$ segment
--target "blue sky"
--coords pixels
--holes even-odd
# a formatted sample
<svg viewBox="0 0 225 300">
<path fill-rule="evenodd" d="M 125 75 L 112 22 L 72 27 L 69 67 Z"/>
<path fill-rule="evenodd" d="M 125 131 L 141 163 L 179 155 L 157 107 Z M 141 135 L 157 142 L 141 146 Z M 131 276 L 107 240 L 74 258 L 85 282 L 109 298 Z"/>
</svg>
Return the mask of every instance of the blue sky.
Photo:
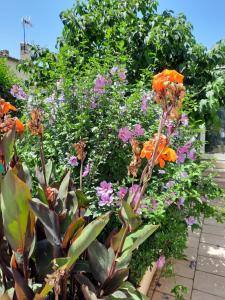
<svg viewBox="0 0 225 300">
<path fill-rule="evenodd" d="M 8 49 L 11 56 L 19 57 L 19 44 L 23 39 L 23 34 L 21 22 L 21 16 L 31 16 L 33 24 L 33 27 L 27 30 L 27 41 L 31 43 L 36 43 L 54 50 L 56 39 L 60 34 L 62 29 L 62 25 L 58 14 L 63 10 L 71 7 L 75 0 L 5 0 L 0 0 L 2 2 L 0 6 L 0 49 Z M 197 41 L 203 44 L 209 48 L 213 46 L 215 42 L 225 37 L 225 0 L 159 0 L 160 5 L 159 10 L 169 9 L 174 10 L 176 14 L 182 12 L 186 15 L 188 19 L 194 26 L 194 34 L 196 37 Z"/>
</svg>

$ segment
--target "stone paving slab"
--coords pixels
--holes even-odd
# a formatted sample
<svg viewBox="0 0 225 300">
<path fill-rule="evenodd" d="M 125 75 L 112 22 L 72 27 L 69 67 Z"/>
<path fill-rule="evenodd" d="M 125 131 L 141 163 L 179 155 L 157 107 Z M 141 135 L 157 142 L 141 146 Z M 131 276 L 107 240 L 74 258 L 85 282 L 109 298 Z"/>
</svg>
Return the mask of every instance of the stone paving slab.
<svg viewBox="0 0 225 300">
<path fill-rule="evenodd" d="M 211 244 L 212 245 L 219 246 L 225 248 L 225 237 L 219 237 L 218 239 L 218 236 L 211 234 L 202 232 L 200 241 L 203 243 Z M 225 232 L 225 227 L 224 230 Z"/>
<path fill-rule="evenodd" d="M 193 290 L 192 294 L 192 298 L 190 299 L 195 300 L 224 300 L 225 298 L 218 297 L 213 295 L 202 292 L 197 290 Z"/>
<path fill-rule="evenodd" d="M 223 260 L 216 258 L 200 256 L 198 256 L 197 264 L 196 268 L 197 270 L 206 272 L 211 273 L 217 275 L 223 276 L 225 277 L 225 260 Z M 223 279 L 225 280 L 225 278 Z"/>
<path fill-rule="evenodd" d="M 212 295 L 221 297 L 225 297 L 225 281 L 224 277 L 215 275 L 200 271 L 196 271 L 195 276 L 193 288 Z"/>
<path fill-rule="evenodd" d="M 149 294 L 149 299 L 156 300 L 166 300 L 175 299 L 174 295 L 171 294 L 171 290 L 177 285 L 180 284 L 187 287 L 189 291 L 188 296 L 183 297 L 188 300 L 225 300 L 225 224 L 219 224 L 213 219 L 204 219 L 202 229 L 193 232 L 189 229 L 189 237 L 187 243 L 187 247 L 184 252 L 186 259 L 182 260 L 172 260 L 174 269 L 175 276 L 169 278 L 161 277 L 159 272 L 156 280 L 151 288 L 151 294 Z M 223 205 L 222 201 L 216 201 L 214 205 Z"/>
</svg>

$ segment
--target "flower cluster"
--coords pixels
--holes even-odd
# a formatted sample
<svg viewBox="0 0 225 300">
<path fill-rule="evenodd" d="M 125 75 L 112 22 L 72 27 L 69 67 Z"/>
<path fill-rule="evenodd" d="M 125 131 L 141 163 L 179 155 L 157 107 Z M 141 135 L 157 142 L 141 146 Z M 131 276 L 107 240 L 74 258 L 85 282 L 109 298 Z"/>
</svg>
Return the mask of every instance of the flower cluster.
<svg viewBox="0 0 225 300">
<path fill-rule="evenodd" d="M 126 70 L 122 68 L 121 70 L 118 66 L 113 66 L 110 71 L 110 73 L 113 77 L 116 73 L 121 81 L 125 81 L 126 79 Z"/>
<path fill-rule="evenodd" d="M 124 142 L 125 143 L 126 143 L 132 140 L 134 137 L 143 136 L 145 132 L 141 125 L 140 124 L 136 124 L 131 132 L 127 127 L 121 128 L 119 130 L 118 138 Z"/>
<path fill-rule="evenodd" d="M 162 169 L 165 165 L 165 161 L 175 162 L 177 158 L 176 152 L 171 148 L 167 147 L 167 138 L 163 135 L 161 134 L 159 141 L 159 143 L 156 155 L 156 164 L 160 163 L 159 164 L 159 165 Z M 145 157 L 149 160 L 151 159 L 155 150 L 155 148 L 157 140 L 157 135 L 155 134 L 153 139 L 150 140 L 144 143 L 143 149 L 142 149 L 140 157 L 142 158 L 146 158 Z"/>
<path fill-rule="evenodd" d="M 24 126 L 20 120 L 16 117 L 13 118 L 9 115 L 7 114 L 11 111 L 16 111 L 16 107 L 15 107 L 8 102 L 7 103 L 4 99 L 0 98 L 0 131 L 1 133 L 5 133 L 11 130 L 15 127 L 17 134 L 23 134 L 24 130 Z"/>
<path fill-rule="evenodd" d="M 188 141 L 184 146 L 178 148 L 176 152 L 177 152 L 177 163 L 180 164 L 184 162 L 186 158 L 188 158 L 192 160 L 195 160 L 197 156 L 196 150 L 193 148 L 192 147 L 192 142 Z"/>
<path fill-rule="evenodd" d="M 13 85 L 10 91 L 11 95 L 16 98 L 18 99 L 27 100 L 28 98 L 27 94 L 26 94 L 22 88 L 23 87 L 21 87 L 17 85 Z"/>
<path fill-rule="evenodd" d="M 107 79 L 103 76 L 99 74 L 97 77 L 97 79 L 95 81 L 94 92 L 99 95 L 103 94 L 105 93 L 105 89 L 106 85 L 111 84 L 112 82 L 109 78 L 109 80 Z"/>
<path fill-rule="evenodd" d="M 96 188 L 98 197 L 100 198 L 99 205 L 100 206 L 110 206 L 113 201 L 113 195 L 112 183 L 104 181 L 103 180 L 100 184 L 100 186 Z"/>
</svg>

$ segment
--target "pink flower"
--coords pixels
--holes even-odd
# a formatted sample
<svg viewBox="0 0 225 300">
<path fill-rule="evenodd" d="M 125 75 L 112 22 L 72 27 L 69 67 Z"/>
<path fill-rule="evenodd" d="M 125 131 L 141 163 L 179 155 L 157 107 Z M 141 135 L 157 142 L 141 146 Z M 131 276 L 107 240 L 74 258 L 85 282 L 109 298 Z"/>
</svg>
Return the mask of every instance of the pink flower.
<svg viewBox="0 0 225 300">
<path fill-rule="evenodd" d="M 182 171 L 180 174 L 181 177 L 183 178 L 187 178 L 188 177 L 188 173 L 186 171 Z"/>
<path fill-rule="evenodd" d="M 124 71 L 120 71 L 119 70 L 118 75 L 121 81 L 125 81 L 126 79 L 125 69 Z"/>
<path fill-rule="evenodd" d="M 76 166 L 78 166 L 78 160 L 76 156 L 71 156 L 68 161 L 68 164 L 73 167 Z"/>
<path fill-rule="evenodd" d="M 127 193 L 128 192 L 128 188 L 126 187 L 120 187 L 119 191 L 118 191 L 117 195 L 119 199 L 123 199 Z"/>
<path fill-rule="evenodd" d="M 88 175 L 90 171 L 91 166 L 89 162 L 86 166 L 82 175 L 82 177 L 84 177 L 88 176 Z"/>
<path fill-rule="evenodd" d="M 132 132 L 130 131 L 129 130 L 127 127 L 123 127 L 125 128 L 120 128 L 119 131 L 118 138 L 122 140 L 125 143 L 131 140 L 133 136 Z"/>
<path fill-rule="evenodd" d="M 100 184 L 100 186 L 96 188 L 97 192 L 97 196 L 98 195 L 100 199 L 99 204 L 99 206 L 105 206 L 105 205 L 109 206 L 113 201 L 113 197 L 112 195 L 113 191 L 112 187 L 112 183 L 104 181 L 103 180 Z"/>
<path fill-rule="evenodd" d="M 158 202 L 156 200 L 152 200 L 152 207 L 150 209 L 151 211 L 155 211 L 158 207 Z"/>
<path fill-rule="evenodd" d="M 194 161 L 194 159 L 195 161 L 197 157 L 197 153 L 195 149 L 191 149 L 187 154 L 188 158 Z"/>
<path fill-rule="evenodd" d="M 95 81 L 94 92 L 98 94 L 103 94 L 105 93 L 105 89 L 104 89 L 106 85 L 111 83 L 111 81 L 106 79 L 105 77 L 99 74 L 97 77 L 97 79 Z"/>
<path fill-rule="evenodd" d="M 178 200 L 177 205 L 177 206 L 180 210 L 182 205 L 183 207 L 184 205 L 185 199 L 186 198 L 182 197 Z"/>
<path fill-rule="evenodd" d="M 161 255 L 158 260 L 157 263 L 157 268 L 163 268 L 165 264 L 166 260 L 164 255 Z"/>
<path fill-rule="evenodd" d="M 182 114 L 181 118 L 181 122 L 183 124 L 181 125 L 188 126 L 189 122 L 188 116 L 184 114 Z"/>
<path fill-rule="evenodd" d="M 143 136 L 145 132 L 144 128 L 141 128 L 143 127 L 139 124 L 137 124 L 134 126 L 133 135 L 138 136 Z"/>
<path fill-rule="evenodd" d="M 191 226 L 197 223 L 197 222 L 193 216 L 190 216 L 185 219 L 185 220 L 187 224 L 187 225 Z"/>
<path fill-rule="evenodd" d="M 147 94 L 145 91 L 142 98 L 141 110 L 146 113 L 147 112 L 148 104 L 148 99 Z"/>
</svg>

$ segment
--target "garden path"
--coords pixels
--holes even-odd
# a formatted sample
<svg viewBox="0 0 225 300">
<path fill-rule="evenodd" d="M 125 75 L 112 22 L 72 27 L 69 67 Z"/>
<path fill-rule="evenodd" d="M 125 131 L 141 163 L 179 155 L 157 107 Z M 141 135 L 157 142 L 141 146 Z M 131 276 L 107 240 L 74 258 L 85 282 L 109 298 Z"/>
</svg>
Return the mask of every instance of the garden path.
<svg viewBox="0 0 225 300">
<path fill-rule="evenodd" d="M 178 285 L 182 285 L 188 287 L 188 293 L 184 297 L 185 300 L 225 300 L 225 223 L 223 224 L 218 223 L 213 219 L 203 219 L 203 224 L 202 229 L 192 232 L 190 230 L 186 251 L 185 249 L 186 260 L 174 260 L 174 268 L 175 276 L 168 278 L 161 276 L 159 270 L 155 275 L 149 290 L 148 296 L 152 300 L 171 300 L 175 298 L 171 292 L 171 289 Z M 224 205 L 222 200 L 217 200 L 215 204 L 216 205 L 223 207 Z"/>
</svg>

